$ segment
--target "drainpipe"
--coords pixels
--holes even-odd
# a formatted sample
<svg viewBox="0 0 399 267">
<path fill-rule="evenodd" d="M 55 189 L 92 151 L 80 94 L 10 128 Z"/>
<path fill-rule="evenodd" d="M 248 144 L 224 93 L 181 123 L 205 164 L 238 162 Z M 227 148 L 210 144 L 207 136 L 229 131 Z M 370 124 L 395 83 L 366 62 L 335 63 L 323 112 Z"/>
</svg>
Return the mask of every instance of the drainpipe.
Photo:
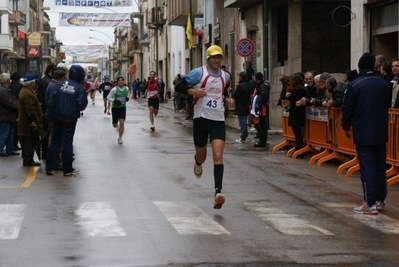
<svg viewBox="0 0 399 267">
<path fill-rule="evenodd" d="M 189 53 L 190 61 L 189 59 L 190 65 L 190 67 L 189 67 L 191 71 L 193 68 L 193 53 L 192 48 L 193 47 L 189 48 Z M 192 0 L 189 0 L 189 14 L 191 22 L 192 22 Z M 191 24 L 192 26 L 192 23 Z"/>
<path fill-rule="evenodd" d="M 263 68 L 264 76 L 268 81 L 269 79 L 269 50 L 268 37 L 269 33 L 268 28 L 269 25 L 268 20 L 268 3 L 267 5 L 268 0 L 264 0 L 263 3 Z"/>
<path fill-rule="evenodd" d="M 159 75 L 158 70 L 158 38 L 158 21 L 159 17 L 158 16 L 158 0 L 155 0 L 155 21 L 156 19 L 155 26 L 155 34 L 156 52 L 155 58 L 156 56 L 156 68 L 155 73 L 156 71 L 156 75 Z"/>
</svg>

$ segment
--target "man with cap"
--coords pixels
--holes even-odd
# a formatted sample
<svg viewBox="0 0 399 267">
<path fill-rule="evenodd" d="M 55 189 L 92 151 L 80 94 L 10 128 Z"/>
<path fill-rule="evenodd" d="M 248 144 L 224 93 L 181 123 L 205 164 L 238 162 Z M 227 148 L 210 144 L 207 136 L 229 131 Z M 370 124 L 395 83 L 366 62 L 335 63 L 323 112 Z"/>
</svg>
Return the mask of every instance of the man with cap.
<svg viewBox="0 0 399 267">
<path fill-rule="evenodd" d="M 382 79 L 374 74 L 374 69 L 375 57 L 368 53 L 363 54 L 358 63 L 359 73 L 359 77 L 349 84 L 345 93 L 342 109 L 343 116 L 342 117 L 341 125 L 347 137 L 351 137 L 350 131 L 351 125 L 353 132 L 353 138 L 356 148 L 359 164 L 364 197 L 364 203 L 360 206 L 353 209 L 353 212 L 362 214 L 375 215 L 385 207 L 385 199 L 387 195 L 386 172 L 386 144 L 388 140 L 388 110 L 390 106 L 390 102 L 391 90 L 386 82 Z"/>
<path fill-rule="evenodd" d="M 84 110 L 87 106 L 88 102 L 86 91 L 80 84 L 84 79 L 85 75 L 84 69 L 78 65 L 72 65 L 69 71 L 69 79 L 55 85 L 53 91 L 47 100 L 48 108 L 53 119 L 53 129 L 51 141 L 46 162 L 46 175 L 53 175 L 54 173 L 53 169 L 56 163 L 59 152 L 62 144 L 62 164 L 64 176 L 70 176 L 79 174 L 79 171 L 73 168 L 72 164 L 73 160 L 73 137 L 75 132 L 77 121 L 80 116 L 80 112 Z"/>
<path fill-rule="evenodd" d="M 22 150 L 23 166 L 40 166 L 40 162 L 35 162 L 33 158 L 34 154 L 33 148 L 36 145 L 32 139 L 32 132 L 36 130 L 39 136 L 43 135 L 43 125 L 42 121 L 43 117 L 42 114 L 41 105 L 35 93 L 36 84 L 36 80 L 34 74 L 26 74 L 22 82 L 23 86 L 19 94 L 18 103 L 19 103 L 18 110 L 18 134 Z"/>
<path fill-rule="evenodd" d="M 101 91 L 103 92 L 104 110 L 104 115 L 106 112 L 109 116 L 110 114 L 110 104 L 107 99 L 107 97 L 111 89 L 112 84 L 110 83 L 109 76 L 107 75 L 105 75 L 103 79 L 104 79 L 104 82 L 99 86 L 99 90 L 101 93 Z"/>
<path fill-rule="evenodd" d="M 10 155 L 18 155 L 20 154 L 14 151 L 14 126 L 17 119 L 18 113 L 18 101 L 14 96 L 10 88 L 10 73 L 2 73 L 0 76 L 0 157 L 6 157 Z M 4 151 L 4 147 L 6 148 Z"/>
<path fill-rule="evenodd" d="M 222 49 L 216 45 L 212 45 L 206 50 L 207 62 L 204 66 L 191 70 L 189 74 L 183 77 L 181 82 L 178 83 L 175 88 L 178 92 L 195 96 L 194 97 L 193 138 L 195 147 L 194 166 L 194 173 L 197 178 L 201 178 L 202 174 L 202 164 L 205 162 L 207 154 L 207 141 L 209 137 L 211 143 L 214 167 L 214 180 L 215 188 L 214 209 L 220 209 L 225 201 L 225 196 L 221 193 L 224 169 L 223 160 L 223 153 L 225 142 L 225 130 L 224 101 L 228 101 L 229 105 L 234 105 L 234 99 L 227 97 L 227 85 L 230 79 L 230 75 L 226 72 L 220 69 L 221 64 L 223 57 Z"/>
<path fill-rule="evenodd" d="M 236 139 L 236 143 L 246 143 L 248 135 L 247 120 L 248 115 L 250 114 L 249 109 L 251 94 L 251 88 L 249 84 L 246 80 L 246 72 L 240 72 L 238 75 L 238 84 L 232 96 L 234 98 L 235 106 L 235 113 L 238 117 L 239 126 L 241 131 L 240 139 Z"/>
</svg>

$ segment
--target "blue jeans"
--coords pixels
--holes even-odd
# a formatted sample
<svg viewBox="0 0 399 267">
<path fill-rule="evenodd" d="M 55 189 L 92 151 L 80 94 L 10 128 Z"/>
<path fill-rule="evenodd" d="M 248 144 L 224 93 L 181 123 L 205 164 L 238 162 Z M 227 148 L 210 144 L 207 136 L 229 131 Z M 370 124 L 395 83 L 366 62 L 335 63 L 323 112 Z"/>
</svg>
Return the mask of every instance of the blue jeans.
<svg viewBox="0 0 399 267">
<path fill-rule="evenodd" d="M 247 121 L 247 116 L 243 116 L 239 115 L 238 117 L 238 121 L 241 132 L 241 140 L 246 140 L 248 136 Z"/>
<path fill-rule="evenodd" d="M 360 171 L 362 184 L 363 187 L 364 199 L 368 206 L 374 205 L 376 201 L 384 201 L 387 195 L 386 170 L 386 144 L 372 146 L 362 145 L 356 144 L 356 150 L 358 155 L 358 159 L 360 167 Z"/>
<path fill-rule="evenodd" d="M 46 171 L 51 171 L 56 163 L 60 150 L 60 144 L 62 147 L 61 157 L 62 161 L 63 171 L 64 174 L 72 172 L 75 169 L 72 167 L 73 149 L 73 137 L 75 132 L 77 120 L 63 121 L 54 118 L 51 142 L 47 155 L 46 164 Z"/>
<path fill-rule="evenodd" d="M 9 154 L 9 153 L 13 152 L 14 148 L 13 139 L 14 141 L 14 123 L 10 122 L 2 121 L 0 121 L 0 153 L 5 153 Z M 4 147 L 6 147 L 5 151 Z"/>
</svg>

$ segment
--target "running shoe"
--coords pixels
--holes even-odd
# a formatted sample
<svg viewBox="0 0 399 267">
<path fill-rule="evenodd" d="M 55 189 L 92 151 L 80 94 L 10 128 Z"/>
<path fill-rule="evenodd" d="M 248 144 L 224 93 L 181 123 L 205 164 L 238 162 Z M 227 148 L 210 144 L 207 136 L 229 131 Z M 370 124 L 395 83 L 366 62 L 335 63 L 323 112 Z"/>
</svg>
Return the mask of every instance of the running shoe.
<svg viewBox="0 0 399 267">
<path fill-rule="evenodd" d="M 119 137 L 118 140 L 118 144 L 123 144 L 123 141 L 121 137 Z"/>
<path fill-rule="evenodd" d="M 44 172 L 47 174 L 45 175 L 54 175 L 55 173 L 55 171 L 53 170 L 49 171 Z"/>
<path fill-rule="evenodd" d="M 74 176 L 79 174 L 79 170 L 73 170 L 73 171 L 69 173 L 65 173 L 64 176 Z"/>
<path fill-rule="evenodd" d="M 155 131 L 155 127 L 153 126 L 151 126 L 150 129 L 152 132 Z"/>
<path fill-rule="evenodd" d="M 108 110 L 107 115 L 110 115 L 110 112 Z"/>
<path fill-rule="evenodd" d="M 246 139 L 238 139 L 234 141 L 237 143 L 246 143 L 247 142 Z"/>
<path fill-rule="evenodd" d="M 353 212 L 359 214 L 374 215 L 378 215 L 378 210 L 376 205 L 371 205 L 373 206 L 368 207 L 366 203 L 362 203 L 364 204 L 360 206 L 353 209 Z"/>
<path fill-rule="evenodd" d="M 193 170 L 194 168 L 194 173 L 195 175 L 198 179 L 201 178 L 202 174 L 202 165 L 198 165 L 195 163 L 194 162 L 194 166 Z"/>
<path fill-rule="evenodd" d="M 376 201 L 376 204 L 375 204 L 377 208 L 378 211 L 381 211 L 385 208 L 386 204 L 385 202 L 380 201 Z"/>
<path fill-rule="evenodd" d="M 104 108 L 104 115 L 107 111 L 107 108 Z"/>
<path fill-rule="evenodd" d="M 221 209 L 223 204 L 225 203 L 225 198 L 223 194 L 222 193 L 218 193 L 215 195 L 214 204 L 214 209 Z"/>
</svg>

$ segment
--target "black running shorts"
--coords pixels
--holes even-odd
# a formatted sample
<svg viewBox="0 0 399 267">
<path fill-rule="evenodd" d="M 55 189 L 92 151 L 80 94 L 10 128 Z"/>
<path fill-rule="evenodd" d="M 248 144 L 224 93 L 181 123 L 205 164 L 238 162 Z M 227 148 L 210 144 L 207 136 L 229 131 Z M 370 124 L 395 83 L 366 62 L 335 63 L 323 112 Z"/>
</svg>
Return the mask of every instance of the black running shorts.
<svg viewBox="0 0 399 267">
<path fill-rule="evenodd" d="M 208 135 L 211 143 L 214 139 L 219 139 L 225 141 L 226 136 L 225 125 L 225 121 L 216 121 L 210 120 L 203 118 L 195 118 L 193 121 L 193 133 L 194 145 L 197 147 L 203 147 L 207 145 Z"/>
<path fill-rule="evenodd" d="M 121 107 L 123 108 L 111 108 L 112 116 L 112 124 L 117 124 L 120 119 L 124 119 L 125 121 L 126 115 L 126 107 Z"/>
<path fill-rule="evenodd" d="M 148 107 L 152 106 L 153 107 L 155 108 L 153 109 L 159 109 L 159 98 L 148 98 Z"/>
</svg>

